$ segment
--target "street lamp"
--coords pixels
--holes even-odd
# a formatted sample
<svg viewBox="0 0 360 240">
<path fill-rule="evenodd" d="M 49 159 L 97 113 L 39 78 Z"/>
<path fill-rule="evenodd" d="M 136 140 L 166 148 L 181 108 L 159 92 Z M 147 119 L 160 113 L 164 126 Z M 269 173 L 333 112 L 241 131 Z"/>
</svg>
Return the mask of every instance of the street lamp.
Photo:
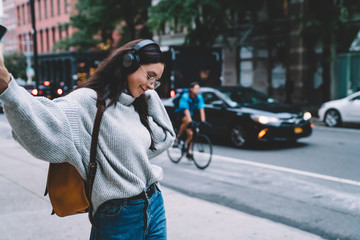
<svg viewBox="0 0 360 240">
<path fill-rule="evenodd" d="M 31 19 L 32 21 L 32 29 L 31 33 L 33 37 L 33 47 L 34 53 L 33 57 L 34 65 L 34 73 L 35 71 L 34 78 L 37 89 L 39 87 L 38 68 L 38 61 L 37 42 L 37 34 L 35 20 L 35 11 L 34 0 L 30 0 Z"/>
</svg>

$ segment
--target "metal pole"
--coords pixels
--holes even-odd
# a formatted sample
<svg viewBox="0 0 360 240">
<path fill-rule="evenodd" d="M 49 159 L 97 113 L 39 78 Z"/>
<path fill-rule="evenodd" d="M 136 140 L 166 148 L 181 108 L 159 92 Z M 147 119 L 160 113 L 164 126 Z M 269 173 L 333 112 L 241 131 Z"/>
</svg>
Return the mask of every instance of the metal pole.
<svg viewBox="0 0 360 240">
<path fill-rule="evenodd" d="M 27 77 L 27 82 L 30 83 L 31 83 L 32 79 L 33 76 L 30 75 L 28 71 L 32 71 L 29 69 L 32 69 L 31 64 L 31 58 L 30 45 L 30 41 L 29 36 L 27 33 L 25 37 L 26 50 L 25 54 L 26 58 L 27 68 L 26 67 L 27 73 L 26 71 Z"/>
<path fill-rule="evenodd" d="M 38 62 L 37 41 L 37 36 L 35 16 L 35 11 L 34 0 L 30 0 L 31 15 L 32 25 L 32 32 L 31 32 L 33 36 L 33 47 L 34 53 L 33 57 L 34 65 L 34 70 L 35 74 L 34 75 L 34 79 L 36 84 L 36 88 L 40 87 L 39 86 L 39 82 L 38 69 L 39 69 Z"/>
</svg>

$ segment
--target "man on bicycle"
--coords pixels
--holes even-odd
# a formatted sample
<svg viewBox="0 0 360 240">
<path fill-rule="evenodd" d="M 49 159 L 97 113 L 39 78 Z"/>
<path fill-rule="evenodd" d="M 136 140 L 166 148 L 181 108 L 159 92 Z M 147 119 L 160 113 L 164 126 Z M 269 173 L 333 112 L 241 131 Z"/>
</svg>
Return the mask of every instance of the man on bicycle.
<svg viewBox="0 0 360 240">
<path fill-rule="evenodd" d="M 204 101 L 202 96 L 199 92 L 200 90 L 200 86 L 198 82 L 192 82 L 189 88 L 189 92 L 183 93 L 179 101 L 179 107 L 174 111 L 179 114 L 179 117 L 181 121 L 176 141 L 177 143 L 181 136 L 186 130 L 187 139 L 185 140 L 187 148 L 186 150 L 187 152 L 186 157 L 190 159 L 194 159 L 190 153 L 191 146 L 189 144 L 193 136 L 193 131 L 191 127 L 192 120 L 204 122 L 206 121 L 205 114 L 204 105 Z"/>
</svg>

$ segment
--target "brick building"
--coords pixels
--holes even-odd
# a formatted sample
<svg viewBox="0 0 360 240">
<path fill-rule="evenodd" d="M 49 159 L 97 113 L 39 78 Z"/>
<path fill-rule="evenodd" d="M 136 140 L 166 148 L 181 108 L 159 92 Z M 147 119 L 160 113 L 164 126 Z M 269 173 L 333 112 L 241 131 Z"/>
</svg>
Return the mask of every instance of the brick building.
<svg viewBox="0 0 360 240">
<path fill-rule="evenodd" d="M 37 48 L 39 54 L 52 52 L 54 43 L 59 40 L 68 37 L 73 33 L 73 29 L 70 27 L 63 27 L 58 24 L 69 22 L 71 12 L 73 11 L 73 5 L 75 4 L 75 0 L 34 0 L 35 14 L 37 34 Z M 3 0 L 3 7 L 4 11 L 3 24 L 8 27 L 9 32 L 7 34 L 4 38 L 4 53 L 7 54 L 18 52 L 25 52 L 26 48 L 25 40 L 28 36 L 31 43 L 32 41 L 32 35 L 31 33 L 32 29 L 30 3 L 30 0 Z M 32 51 L 32 45 L 30 45 L 30 51 Z"/>
</svg>

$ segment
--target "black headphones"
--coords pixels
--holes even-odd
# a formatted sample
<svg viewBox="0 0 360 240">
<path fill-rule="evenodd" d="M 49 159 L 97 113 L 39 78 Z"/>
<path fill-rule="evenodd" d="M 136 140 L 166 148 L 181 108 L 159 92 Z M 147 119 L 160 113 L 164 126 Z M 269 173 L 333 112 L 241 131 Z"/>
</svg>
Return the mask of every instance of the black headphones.
<svg viewBox="0 0 360 240">
<path fill-rule="evenodd" d="M 124 68 L 130 73 L 135 72 L 140 66 L 140 58 L 138 54 L 137 53 L 138 51 L 146 46 L 154 44 L 157 45 L 159 45 L 153 41 L 149 39 L 148 39 L 138 42 L 133 48 L 133 49 L 123 55 L 122 63 Z"/>
</svg>

